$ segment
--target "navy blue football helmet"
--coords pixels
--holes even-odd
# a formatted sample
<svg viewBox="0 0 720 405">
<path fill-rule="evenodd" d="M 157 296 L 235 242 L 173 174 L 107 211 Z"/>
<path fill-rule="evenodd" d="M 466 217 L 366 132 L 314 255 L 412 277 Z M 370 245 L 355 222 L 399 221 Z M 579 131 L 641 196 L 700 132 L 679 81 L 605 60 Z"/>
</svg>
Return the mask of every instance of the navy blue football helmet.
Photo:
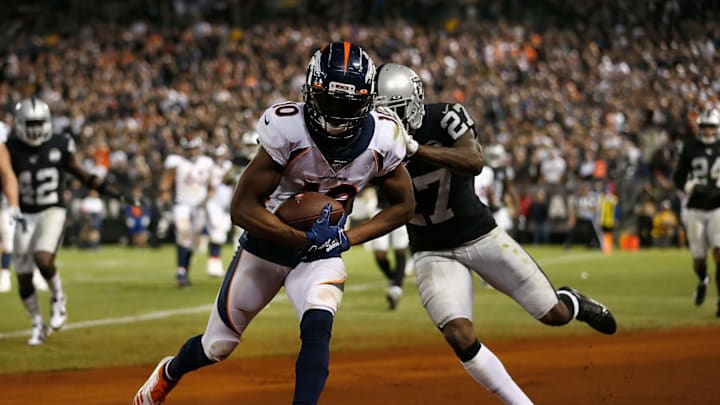
<svg viewBox="0 0 720 405">
<path fill-rule="evenodd" d="M 371 111 L 375 90 L 374 82 L 375 70 L 375 63 L 362 48 L 348 42 L 333 42 L 315 52 L 308 65 L 305 84 L 302 89 L 308 117 L 312 126 L 323 135 L 332 139 L 343 140 L 352 138 L 357 132 L 356 130 Z"/>
</svg>

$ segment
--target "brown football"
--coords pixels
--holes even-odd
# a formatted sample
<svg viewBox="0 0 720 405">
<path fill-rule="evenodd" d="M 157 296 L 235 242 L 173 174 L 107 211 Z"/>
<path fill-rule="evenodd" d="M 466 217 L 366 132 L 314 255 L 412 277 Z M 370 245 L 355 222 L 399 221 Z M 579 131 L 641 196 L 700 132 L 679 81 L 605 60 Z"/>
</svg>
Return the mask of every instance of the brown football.
<svg viewBox="0 0 720 405">
<path fill-rule="evenodd" d="M 314 222 L 319 217 L 323 207 L 328 203 L 332 204 L 330 223 L 336 225 L 344 213 L 343 205 L 335 199 L 319 192 L 303 192 L 294 195 L 282 203 L 277 209 L 275 213 L 283 222 L 297 229 L 305 231 L 309 230 Z"/>
</svg>

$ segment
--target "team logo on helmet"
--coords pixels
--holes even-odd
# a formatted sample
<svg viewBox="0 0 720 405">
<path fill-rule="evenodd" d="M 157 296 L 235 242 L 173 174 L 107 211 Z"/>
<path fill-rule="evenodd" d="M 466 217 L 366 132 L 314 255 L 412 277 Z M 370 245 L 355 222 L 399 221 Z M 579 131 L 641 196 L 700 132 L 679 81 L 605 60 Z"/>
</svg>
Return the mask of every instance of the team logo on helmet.
<svg viewBox="0 0 720 405">
<path fill-rule="evenodd" d="M 370 112 L 375 91 L 374 81 L 375 71 L 374 62 L 362 48 L 348 42 L 334 42 L 315 52 L 308 65 L 303 93 L 307 113 L 311 124 L 321 134 L 332 139 L 349 139 L 354 137 L 362 123 Z"/>
</svg>

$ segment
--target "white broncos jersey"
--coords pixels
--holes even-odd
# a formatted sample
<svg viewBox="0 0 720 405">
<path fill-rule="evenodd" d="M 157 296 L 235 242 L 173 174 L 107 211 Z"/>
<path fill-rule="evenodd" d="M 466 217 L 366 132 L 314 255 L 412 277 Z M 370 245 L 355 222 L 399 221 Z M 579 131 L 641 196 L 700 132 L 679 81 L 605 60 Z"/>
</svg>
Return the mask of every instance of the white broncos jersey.
<svg viewBox="0 0 720 405">
<path fill-rule="evenodd" d="M 346 200 L 351 203 L 346 208 L 350 214 L 352 201 L 357 193 L 364 188 L 370 180 L 390 173 L 401 164 L 405 156 L 405 144 L 401 131 L 405 131 L 394 114 L 381 110 L 372 111 L 355 144 L 359 148 L 349 160 L 335 159 L 329 162 L 311 136 L 303 118 L 303 102 L 288 102 L 275 105 L 266 110 L 258 122 L 256 128 L 259 135 L 260 144 L 276 163 L 284 168 L 284 174 L 280 183 L 271 196 L 266 205 L 270 211 L 274 211 L 278 205 L 294 194 L 304 191 L 317 191 L 333 197 L 342 202 Z"/>
<path fill-rule="evenodd" d="M 224 210 L 229 211 L 231 201 L 233 196 L 234 188 L 232 185 L 226 184 L 223 181 L 228 172 L 233 169 L 233 165 L 231 161 L 225 159 L 224 161 L 215 163 L 213 169 L 211 179 L 211 184 L 213 191 L 213 193 L 209 200 L 214 204 Z"/>
<path fill-rule="evenodd" d="M 179 155 L 170 155 L 165 159 L 164 166 L 165 169 L 175 169 L 175 203 L 194 207 L 199 205 L 207 198 L 212 172 L 214 167 L 214 163 L 212 159 L 204 155 L 200 155 L 193 161 Z"/>
</svg>

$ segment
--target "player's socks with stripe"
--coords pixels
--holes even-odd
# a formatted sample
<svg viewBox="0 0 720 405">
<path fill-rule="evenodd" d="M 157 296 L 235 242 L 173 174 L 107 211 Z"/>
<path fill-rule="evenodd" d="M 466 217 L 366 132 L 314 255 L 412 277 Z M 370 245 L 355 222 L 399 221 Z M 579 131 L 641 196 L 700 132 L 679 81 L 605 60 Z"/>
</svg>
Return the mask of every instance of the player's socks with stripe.
<svg viewBox="0 0 720 405">
<path fill-rule="evenodd" d="M 694 270 L 699 280 L 698 284 L 694 292 L 693 299 L 694 305 L 698 306 L 702 305 L 705 299 L 706 295 L 707 286 L 709 283 L 709 276 L 707 270 L 707 265 L 704 263 L 697 268 L 694 269 Z M 716 274 L 717 276 L 718 268 L 716 263 Z"/>
<path fill-rule="evenodd" d="M 390 264 L 389 260 L 386 258 L 376 258 L 376 262 L 385 276 L 388 280 L 392 280 L 393 279 L 393 275 Z"/>
<path fill-rule="evenodd" d="M 7 253 L 2 253 L 0 261 L 0 292 L 7 292 L 11 290 L 11 274 L 10 270 L 11 258 L 11 254 Z"/>
<path fill-rule="evenodd" d="M 396 258 L 395 267 L 393 274 L 393 284 L 402 287 L 404 279 L 405 274 L 406 258 L 405 254 L 396 254 Z"/>
<path fill-rule="evenodd" d="M 201 341 L 203 335 L 197 335 L 187 340 L 181 348 L 176 356 L 170 361 L 165 369 L 164 377 L 169 381 L 177 381 L 185 374 L 205 366 L 216 363 L 207 357 L 204 352 Z"/>
<path fill-rule="evenodd" d="M 53 296 L 59 297 L 63 297 L 65 296 L 63 288 L 61 279 L 58 271 L 55 271 L 55 273 L 49 280 L 45 280 Z"/>
<path fill-rule="evenodd" d="M 476 341 L 470 348 L 462 353 L 457 353 L 466 371 L 471 375 L 473 379 L 499 398 L 505 403 L 521 405 L 528 404 L 532 404 L 532 402 L 512 378 L 507 371 L 500 360 L 487 348 Z"/>
<path fill-rule="evenodd" d="M 313 405 L 317 403 L 326 381 L 329 373 L 329 344 L 333 320 L 332 314 L 325 310 L 311 309 L 304 313 L 300 326 L 302 344 L 296 363 L 296 378 L 293 405 Z"/>
<path fill-rule="evenodd" d="M 189 275 L 188 276 L 189 269 L 189 265 L 191 260 L 192 254 L 191 250 L 183 246 L 177 245 L 177 263 L 178 265 L 176 273 L 176 279 L 178 287 L 186 287 L 190 286 Z"/>
<path fill-rule="evenodd" d="M 42 317 L 39 306 L 37 294 L 33 291 L 29 296 L 25 297 L 21 297 L 24 306 L 27 312 L 34 323 L 38 320 L 42 323 Z"/>
</svg>

